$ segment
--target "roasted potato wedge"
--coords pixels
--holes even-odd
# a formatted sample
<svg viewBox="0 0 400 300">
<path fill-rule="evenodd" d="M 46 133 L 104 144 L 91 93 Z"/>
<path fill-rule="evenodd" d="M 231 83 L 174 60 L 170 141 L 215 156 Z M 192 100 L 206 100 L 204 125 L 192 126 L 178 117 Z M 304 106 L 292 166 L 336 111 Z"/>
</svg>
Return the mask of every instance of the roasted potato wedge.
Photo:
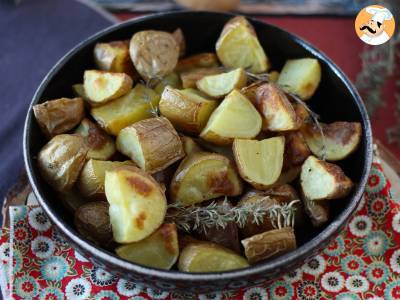
<svg viewBox="0 0 400 300">
<path fill-rule="evenodd" d="M 253 140 L 235 139 L 233 146 L 233 151 L 237 167 L 242 178 L 257 189 L 266 189 L 272 186 L 278 179 L 282 170 L 285 138 L 281 136 L 267 139 L 261 141 Z"/>
<path fill-rule="evenodd" d="M 177 28 L 172 34 L 176 41 L 179 47 L 179 57 L 183 57 L 185 55 L 186 49 L 186 42 L 185 37 L 181 28 Z"/>
<path fill-rule="evenodd" d="M 185 154 L 178 134 L 168 119 L 160 117 L 143 120 L 135 123 L 121 130 L 117 138 L 116 144 L 119 151 L 130 158 L 142 169 L 147 172 L 154 173 L 162 170 L 184 157 Z"/>
<path fill-rule="evenodd" d="M 234 138 L 240 138 L 244 139 L 249 138 L 254 138 L 260 132 L 262 123 L 261 116 L 251 103 L 239 91 L 235 90 L 228 95 L 211 115 L 206 126 L 201 133 L 200 137 L 207 141 L 211 142 L 218 145 L 227 145 L 232 143 Z"/>
<path fill-rule="evenodd" d="M 303 163 L 311 154 L 311 152 L 305 141 L 304 137 L 300 131 L 292 131 L 285 134 L 285 142 L 284 159 L 283 166 L 282 170 L 286 172 L 287 171 L 296 167 L 300 167 Z"/>
<path fill-rule="evenodd" d="M 140 31 L 134 34 L 131 39 L 129 48 L 130 56 L 136 69 L 139 73 L 146 81 L 157 78 L 161 78 L 167 75 L 173 71 L 177 64 L 180 52 L 179 45 L 172 34 L 164 31 L 148 30 Z"/>
<path fill-rule="evenodd" d="M 341 160 L 347 157 L 356 150 L 361 140 L 362 133 L 361 124 L 357 122 L 333 122 L 335 123 L 326 124 L 320 123 L 323 133 L 323 137 L 321 132 L 315 124 L 311 124 L 309 123 L 304 125 L 301 130 L 307 144 L 313 154 L 319 157 L 323 157 L 329 161 L 336 161 Z"/>
<path fill-rule="evenodd" d="M 296 249 L 296 238 L 294 234 L 293 228 L 289 227 L 285 227 L 281 229 L 276 229 L 264 232 L 245 239 L 241 241 L 245 251 L 245 255 L 250 263 L 253 264 L 266 259 L 275 257 L 286 253 Z"/>
<path fill-rule="evenodd" d="M 216 108 L 218 104 L 217 101 L 204 98 L 188 90 L 180 90 L 167 87 L 162 94 L 159 104 L 159 108 L 162 115 L 169 119 L 174 126 L 179 130 L 189 133 L 200 133 L 206 124 L 211 114 Z"/>
<path fill-rule="evenodd" d="M 167 223 L 161 225 L 156 231 L 146 238 L 142 240 L 118 247 L 115 251 L 118 256 L 129 261 L 142 265 L 150 267 L 168 270 L 176 263 L 179 255 L 178 236 L 176 226 L 174 223 Z"/>
<path fill-rule="evenodd" d="M 81 123 L 76 129 L 74 133 L 79 135 L 83 137 L 89 149 L 87 154 L 87 158 L 91 159 L 89 158 L 100 160 L 108 160 L 116 151 L 114 140 L 109 136 L 93 122 L 86 118 L 84 118 Z"/>
<path fill-rule="evenodd" d="M 224 96 L 228 94 L 235 89 L 240 89 L 247 85 L 247 75 L 245 71 L 241 68 L 236 69 L 228 72 L 215 75 L 209 75 L 202 78 L 196 82 L 196 85 L 199 90 L 212 97 L 216 97 L 216 98 Z"/>
<path fill-rule="evenodd" d="M 326 223 L 329 219 L 330 213 L 329 203 L 325 201 L 315 201 L 311 200 L 304 196 L 303 192 L 301 197 L 304 208 L 305 213 L 306 213 L 311 221 L 312 225 L 315 227 L 319 227 Z"/>
<path fill-rule="evenodd" d="M 74 223 L 77 230 L 83 237 L 97 244 L 107 247 L 113 243 L 113 238 L 109 215 L 109 203 L 102 201 L 95 202 L 90 202 L 83 205 L 78 208 L 75 212 L 74 219 Z"/>
<path fill-rule="evenodd" d="M 78 135 L 62 134 L 54 137 L 41 149 L 38 155 L 38 165 L 40 173 L 49 185 L 59 192 L 66 192 L 71 189 L 76 181 L 85 162 L 88 149 L 82 137 Z"/>
<path fill-rule="evenodd" d="M 285 94 L 274 84 L 270 83 L 266 83 L 258 88 L 256 94 L 256 106 L 263 118 L 263 130 L 274 131 L 279 131 L 298 130 L 301 124 L 299 119 L 298 119 L 295 111 Z"/>
<path fill-rule="evenodd" d="M 66 192 L 61 192 L 57 194 L 58 197 L 61 201 L 64 206 L 68 211 L 69 213 L 74 214 L 77 209 L 84 204 L 85 204 L 89 201 L 80 195 L 80 193 L 74 188 L 72 188 L 72 189 Z"/>
<path fill-rule="evenodd" d="M 196 83 L 200 80 L 206 76 L 220 74 L 224 71 L 221 68 L 217 67 L 213 67 L 209 68 L 199 68 L 191 69 L 187 71 L 180 73 L 180 76 L 182 83 L 183 88 L 196 88 Z"/>
<path fill-rule="evenodd" d="M 100 107 L 92 108 L 91 114 L 101 127 L 108 133 L 117 136 L 120 130 L 138 121 L 151 117 L 152 113 L 151 109 L 158 106 L 159 96 L 157 93 L 141 84 L 137 84 L 129 93 L 115 100 Z"/>
<path fill-rule="evenodd" d="M 218 67 L 219 65 L 218 58 L 216 54 L 214 53 L 199 53 L 201 54 L 196 54 L 180 60 L 179 61 L 176 67 L 175 71 L 179 73 L 193 69 L 198 68 L 207 68 Z"/>
<path fill-rule="evenodd" d="M 254 73 L 259 73 L 266 72 L 269 67 L 269 61 L 262 47 L 259 42 L 253 26 L 249 23 L 245 17 L 241 16 L 237 16 L 227 22 L 216 44 L 216 51 L 219 59 L 226 68 L 242 68 Z"/>
<path fill-rule="evenodd" d="M 191 205 L 222 196 L 235 196 L 241 194 L 242 190 L 242 183 L 231 161 L 225 157 L 219 154 L 203 152 L 195 152 L 188 156 L 182 161 L 177 169 L 171 182 L 170 191 L 172 201 L 181 203 L 183 205 Z"/>
<path fill-rule="evenodd" d="M 311 120 L 310 114 L 306 107 L 304 103 L 294 102 L 292 102 L 292 106 L 294 109 L 296 113 L 298 119 L 301 125 L 299 126 L 301 127 L 305 124 L 310 122 Z"/>
<path fill-rule="evenodd" d="M 265 82 L 263 81 L 256 81 L 247 86 L 240 89 L 240 93 L 246 97 L 253 105 L 256 105 L 256 94 L 259 87 L 265 84 Z"/>
<path fill-rule="evenodd" d="M 190 243 L 181 252 L 178 263 L 178 270 L 185 272 L 198 273 L 209 272 L 221 272 L 248 267 L 249 265 L 246 259 L 232 251 L 221 246 L 212 243 L 200 242 L 198 243 Z"/>
<path fill-rule="evenodd" d="M 186 155 L 189 155 L 195 152 L 199 152 L 203 151 L 201 147 L 190 137 L 184 136 L 182 136 L 181 139 L 184 151 Z"/>
<path fill-rule="evenodd" d="M 79 176 L 77 183 L 78 188 L 82 196 L 93 199 L 101 200 L 105 200 L 105 192 L 104 187 L 105 175 L 106 171 L 110 171 L 117 167 L 125 165 L 134 165 L 131 161 L 122 162 L 116 161 L 106 161 L 90 159 L 84 166 Z"/>
<path fill-rule="evenodd" d="M 130 58 L 129 49 L 129 41 L 113 41 L 108 43 L 96 43 L 94 50 L 94 60 L 96 65 L 100 70 L 119 73 L 125 73 L 131 77 L 132 79 L 136 79 L 138 77 L 138 73 L 136 71 Z"/>
<path fill-rule="evenodd" d="M 300 177 L 300 182 L 304 196 L 311 200 L 333 199 L 345 197 L 349 194 L 353 186 L 351 179 L 347 177 L 339 166 L 320 160 L 313 156 L 309 156 L 302 166 Z"/>
<path fill-rule="evenodd" d="M 177 73 L 173 72 L 166 76 L 158 83 L 154 89 L 154 91 L 161 95 L 166 87 L 169 86 L 173 88 L 179 89 L 183 86 L 182 85 L 180 78 Z"/>
<path fill-rule="evenodd" d="M 238 227 L 236 223 L 232 221 L 233 222 L 228 222 L 225 228 L 220 227 L 216 227 L 208 228 L 206 232 L 202 231 L 197 233 L 197 236 L 200 240 L 207 241 L 220 245 L 235 252 L 240 254 L 240 245 L 238 233 Z M 233 207 L 231 203 L 220 199 L 217 203 L 218 207 L 219 205 L 219 210 L 224 211 L 229 211 Z"/>
<path fill-rule="evenodd" d="M 140 241 L 152 234 L 162 223 L 166 213 L 167 201 L 164 192 L 156 181 L 149 175 L 140 169 L 133 166 L 122 166 L 106 172 L 105 181 L 105 191 L 107 200 L 110 204 L 110 208 L 109 212 L 115 241 L 119 243 L 128 243 Z"/>
<path fill-rule="evenodd" d="M 104 104 L 109 101 L 116 99 L 124 95 L 129 92 L 132 88 L 133 81 L 127 74 L 123 73 L 117 73 L 95 70 L 86 70 L 84 74 L 84 86 L 85 94 L 93 105 L 100 105 Z"/>
<path fill-rule="evenodd" d="M 59 134 L 65 133 L 77 126 L 84 116 L 84 103 L 82 98 L 59 98 L 61 99 L 52 100 L 39 104 L 34 105 L 33 110 L 36 120 L 43 133 L 49 138 Z"/>
<path fill-rule="evenodd" d="M 282 69 L 277 82 L 278 85 L 281 86 L 284 91 L 295 94 L 303 100 L 308 100 L 313 95 L 317 88 L 320 82 L 321 78 L 321 68 L 318 60 L 311 58 L 304 58 L 300 59 L 292 59 L 287 61 Z"/>
</svg>

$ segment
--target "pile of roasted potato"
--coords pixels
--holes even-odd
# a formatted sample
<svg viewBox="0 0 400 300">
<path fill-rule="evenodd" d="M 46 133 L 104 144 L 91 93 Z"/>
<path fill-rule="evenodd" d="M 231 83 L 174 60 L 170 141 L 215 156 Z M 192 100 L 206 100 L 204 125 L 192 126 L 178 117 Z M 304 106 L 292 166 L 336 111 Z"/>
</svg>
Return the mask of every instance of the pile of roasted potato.
<svg viewBox="0 0 400 300">
<path fill-rule="evenodd" d="M 350 193 L 353 183 L 334 162 L 348 157 L 359 145 L 362 133 L 360 124 L 355 122 L 318 123 L 305 103 L 313 96 L 321 81 L 321 66 L 316 58 L 297 58 L 287 60 L 280 72 L 270 70 L 271 64 L 251 24 L 242 16 L 232 19 L 226 24 L 216 44 L 216 53 L 203 53 L 185 56 L 185 36 L 180 28 L 173 32 L 147 30 L 134 33 L 129 41 L 115 41 L 97 44 L 93 50 L 96 68 L 83 73 L 83 83 L 71 87 L 77 97 L 52 100 L 33 106 L 33 112 L 39 126 L 49 141 L 38 154 L 37 161 L 42 176 L 59 195 L 59 199 L 74 216 L 76 229 L 83 237 L 129 261 L 151 267 L 165 269 L 175 268 L 185 272 L 217 272 L 247 267 L 251 264 L 281 255 L 296 248 L 296 231 L 308 218 L 315 227 L 328 223 L 330 206 L 336 203 L 332 199 L 342 198 Z M 204 207 L 213 201 L 227 211 L 255 204 L 264 209 L 294 205 L 294 223 L 286 220 L 277 222 L 272 214 L 266 214 L 260 222 L 249 219 L 239 225 L 234 221 L 202 231 L 184 232 L 167 214 L 176 207 Z"/>
</svg>

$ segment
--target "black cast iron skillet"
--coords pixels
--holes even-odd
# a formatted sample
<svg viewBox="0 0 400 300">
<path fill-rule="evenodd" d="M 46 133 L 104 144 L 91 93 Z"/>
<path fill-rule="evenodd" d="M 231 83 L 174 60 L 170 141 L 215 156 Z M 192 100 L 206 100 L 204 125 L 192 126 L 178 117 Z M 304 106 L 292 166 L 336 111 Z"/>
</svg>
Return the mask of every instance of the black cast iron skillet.
<svg viewBox="0 0 400 300">
<path fill-rule="evenodd" d="M 116 257 L 113 253 L 102 249 L 81 238 L 72 225 L 71 219 L 57 200 L 55 194 L 39 175 L 35 158 L 40 149 L 46 142 L 33 118 L 32 105 L 56 98 L 72 96 L 71 85 L 82 81 L 84 69 L 94 68 L 92 51 L 95 44 L 99 42 L 128 39 L 137 31 L 148 29 L 172 31 L 178 27 L 182 28 L 187 40 L 187 50 L 189 54 L 215 50 L 215 44 L 224 24 L 234 15 L 222 13 L 200 12 L 173 12 L 152 15 L 128 21 L 108 28 L 96 34 L 79 44 L 62 58 L 50 71 L 44 79 L 34 96 L 27 115 L 24 132 L 24 160 L 31 184 L 40 204 L 58 229 L 76 249 L 90 259 L 94 264 L 122 277 L 147 286 L 167 290 L 184 290 L 188 292 L 208 292 L 216 290 L 231 289 L 257 284 L 276 277 L 299 266 L 328 244 L 341 230 L 348 221 L 360 201 L 369 172 L 372 159 L 372 140 L 370 124 L 366 110 L 358 93 L 349 80 L 337 66 L 320 51 L 303 40 L 279 28 L 256 20 L 250 19 L 267 54 L 272 63 L 273 69 L 280 70 L 287 58 L 314 57 L 320 60 L 322 68 L 322 81 L 314 97 L 308 102 L 313 110 L 319 114 L 324 122 L 343 121 L 354 121 L 361 122 L 363 131 L 362 141 L 358 150 L 348 158 L 339 163 L 343 170 L 355 183 L 355 188 L 347 198 L 335 201 L 332 205 L 332 213 L 331 222 L 325 227 L 317 230 L 308 225 L 297 230 L 299 248 L 276 259 L 266 261 L 244 269 L 229 272 L 196 274 L 173 271 L 165 271 L 137 265 Z"/>
</svg>

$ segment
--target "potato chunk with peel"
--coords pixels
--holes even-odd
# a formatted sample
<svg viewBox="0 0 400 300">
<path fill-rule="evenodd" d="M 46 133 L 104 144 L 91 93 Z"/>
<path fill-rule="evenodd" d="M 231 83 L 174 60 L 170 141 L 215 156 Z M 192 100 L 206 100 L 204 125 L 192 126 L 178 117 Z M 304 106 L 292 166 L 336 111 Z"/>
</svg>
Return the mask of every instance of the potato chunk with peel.
<svg viewBox="0 0 400 300">
<path fill-rule="evenodd" d="M 78 135 L 62 134 L 54 137 L 41 149 L 38 155 L 38 165 L 40 173 L 48 184 L 56 190 L 60 192 L 67 192 L 72 188 L 76 181 L 85 162 L 88 149 L 82 137 Z"/>
<path fill-rule="evenodd" d="M 159 117 L 157 118 L 151 118 L 137 122 L 121 130 L 117 138 L 117 149 L 122 153 L 129 157 L 142 169 L 147 172 L 154 173 L 162 170 L 185 156 L 183 149 L 182 144 L 177 132 L 169 121 L 163 117 Z"/>
<path fill-rule="evenodd" d="M 319 63 L 317 59 L 309 58 L 304 58 L 300 59 L 296 59 L 288 60 L 285 64 L 279 76 L 277 83 L 282 89 L 286 91 L 294 94 L 298 96 L 303 100 L 308 100 L 313 95 L 317 88 L 320 82 L 321 78 L 321 68 Z"/>
<path fill-rule="evenodd" d="M 200 137 L 208 141 L 218 145 L 227 145 L 232 143 L 234 138 L 254 138 L 260 132 L 262 123 L 261 116 L 249 100 L 238 91 L 234 90 L 228 95 L 211 115 L 206 126 L 201 133 Z"/>
<path fill-rule="evenodd" d="M 126 94 L 132 87 L 133 81 L 127 74 L 123 73 L 115 73 L 103 71 L 95 70 L 87 70 L 84 74 L 84 86 L 85 94 L 93 104 L 98 105 L 103 104 L 111 100 L 116 99 Z"/>
<path fill-rule="evenodd" d="M 138 121 L 151 117 L 152 115 L 151 109 L 158 106 L 159 99 L 159 95 L 152 90 L 141 84 L 137 84 L 129 93 L 121 97 L 100 107 L 92 108 L 91 113 L 93 117 L 103 129 L 104 129 L 109 133 L 116 136 L 120 130 Z"/>
<path fill-rule="evenodd" d="M 349 194 L 353 186 L 352 180 L 345 175 L 340 167 L 334 164 L 322 161 L 313 156 L 309 156 L 302 166 L 300 177 L 300 182 L 304 196 L 311 200 L 333 199 L 345 197 Z"/>
<path fill-rule="evenodd" d="M 356 150 L 361 140 L 362 133 L 361 124 L 357 122 L 336 122 L 329 124 L 324 124 L 320 123 L 324 137 L 322 135 L 320 130 L 313 124 L 305 124 L 301 130 L 306 142 L 313 154 L 319 157 L 325 157 L 326 160 L 331 161 L 337 161 L 347 157 Z"/>
<path fill-rule="evenodd" d="M 256 96 L 256 105 L 263 118 L 263 130 L 276 131 L 282 131 L 295 130 L 299 128 L 301 124 L 299 119 L 298 119 L 295 111 L 285 94 L 274 84 L 267 83 L 257 88 Z"/>
<path fill-rule="evenodd" d="M 246 259 L 232 251 L 216 244 L 203 242 L 197 243 L 190 243 L 184 247 L 180 255 L 178 263 L 178 269 L 183 272 L 199 273 L 210 272 L 220 272 L 244 268 L 249 266 L 249 265 Z"/>
<path fill-rule="evenodd" d="M 186 71 L 181 73 L 180 76 L 182 83 L 183 88 L 196 88 L 196 83 L 200 80 L 206 76 L 220 74 L 224 71 L 220 68 L 218 67 L 214 67 L 212 68 L 197 68 Z"/>
<path fill-rule="evenodd" d="M 211 114 L 217 108 L 217 101 L 213 100 L 207 99 L 194 93 L 190 90 L 179 90 L 168 87 L 164 90 L 159 103 L 159 107 L 161 114 L 170 120 L 173 125 L 178 129 L 188 133 L 194 133 L 199 134 L 206 124 Z"/>
<path fill-rule="evenodd" d="M 104 161 L 91 159 L 87 161 L 81 172 L 79 177 L 77 183 L 78 188 L 82 196 L 93 199 L 100 200 L 105 200 L 105 192 L 104 187 L 105 175 L 106 171 L 110 171 L 117 167 L 125 165 L 134 165 L 131 161 L 122 162 L 116 161 Z"/>
<path fill-rule="evenodd" d="M 241 194 L 242 190 L 242 183 L 231 161 L 225 157 L 219 154 L 203 152 L 196 152 L 191 154 L 182 161 L 175 173 L 171 183 L 170 190 L 171 200 L 186 206 L 191 205 L 222 196 L 235 196 Z"/>
<path fill-rule="evenodd" d="M 302 200 L 304 208 L 305 213 L 306 213 L 311 221 L 312 225 L 315 227 L 319 227 L 328 222 L 330 213 L 329 203 L 326 201 L 315 201 L 311 200 L 304 196 L 304 193 L 302 193 Z"/>
<path fill-rule="evenodd" d="M 217 55 L 214 53 L 200 53 L 185 58 L 180 60 L 179 61 L 175 69 L 175 71 L 180 73 L 184 71 L 187 71 L 191 69 L 200 68 L 206 68 L 217 67 L 219 64 Z"/>
<path fill-rule="evenodd" d="M 190 137 L 186 136 L 182 136 L 181 139 L 184 151 L 186 155 L 190 155 L 190 154 L 195 152 L 199 152 L 203 151 L 201 147 Z"/>
<path fill-rule="evenodd" d="M 227 22 L 216 44 L 216 50 L 218 57 L 224 66 L 230 68 L 238 68 L 240 67 L 254 73 L 259 73 L 266 72 L 269 67 L 268 59 L 262 47 L 259 42 L 253 27 L 243 16 L 237 16 Z"/>
<path fill-rule="evenodd" d="M 257 189 L 266 189 L 272 186 L 278 179 L 282 171 L 284 147 L 285 143 L 285 138 L 281 136 L 262 140 L 262 141 L 253 140 L 235 139 L 233 146 L 234 157 L 241 177 Z"/>
<path fill-rule="evenodd" d="M 289 227 L 285 227 L 281 229 L 276 229 L 264 232 L 245 239 L 241 241 L 243 246 L 245 250 L 245 254 L 249 262 L 253 264 L 266 259 L 275 257 L 286 253 L 296 249 L 296 239 L 293 228 Z"/>
<path fill-rule="evenodd" d="M 229 94 L 232 90 L 236 89 L 240 89 L 246 85 L 247 81 L 247 77 L 246 73 L 241 67 L 232 71 L 220 74 L 214 75 L 209 75 L 204 77 L 197 81 L 196 85 L 199 90 L 203 92 L 212 97 L 221 97 Z"/>
<path fill-rule="evenodd" d="M 150 267 L 168 270 L 176 263 L 179 255 L 178 236 L 176 226 L 174 223 L 167 223 L 161 225 L 156 231 L 146 238 L 142 240 L 118 247 L 115 251 L 118 256 L 131 262 Z"/>
<path fill-rule="evenodd" d="M 109 136 L 93 122 L 86 118 L 85 118 L 77 128 L 74 133 L 82 136 L 89 148 L 88 153 L 86 157 L 101 160 L 108 160 L 116 151 L 114 140 Z"/>
<path fill-rule="evenodd" d="M 109 214 L 115 241 L 119 243 L 128 243 L 140 241 L 152 234 L 162 223 L 166 213 L 167 201 L 164 192 L 156 181 L 149 175 L 140 169 L 133 166 L 122 166 L 106 172 L 105 179 L 105 191 L 107 200 L 110 205 Z"/>
</svg>

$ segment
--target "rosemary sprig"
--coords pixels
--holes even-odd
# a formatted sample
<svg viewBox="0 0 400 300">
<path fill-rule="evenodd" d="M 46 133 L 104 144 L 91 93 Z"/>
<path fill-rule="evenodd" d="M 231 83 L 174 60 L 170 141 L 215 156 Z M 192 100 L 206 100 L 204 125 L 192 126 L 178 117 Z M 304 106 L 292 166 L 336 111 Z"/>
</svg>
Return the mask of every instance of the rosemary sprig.
<svg viewBox="0 0 400 300">
<path fill-rule="evenodd" d="M 269 73 L 265 73 L 255 74 L 248 71 L 246 71 L 248 78 L 251 83 L 259 81 L 265 82 L 269 82 L 270 76 L 270 74 Z"/>
<path fill-rule="evenodd" d="M 262 206 L 261 202 L 251 203 L 241 206 L 231 208 L 228 204 L 227 197 L 222 204 L 218 204 L 214 201 L 208 205 L 203 207 L 197 206 L 189 206 L 185 207 L 177 203 L 168 205 L 167 221 L 174 221 L 179 229 L 187 232 L 194 231 L 202 232 L 206 233 L 209 228 L 220 228 L 224 229 L 231 222 L 237 223 L 238 227 L 243 228 L 248 221 L 258 225 L 262 223 L 266 214 L 270 217 L 272 225 L 277 228 L 289 226 L 294 226 L 294 216 L 296 208 L 293 206 L 300 200 L 294 200 L 287 204 L 276 205 L 266 208 Z"/>
<path fill-rule="evenodd" d="M 148 110 L 153 117 L 159 117 L 160 115 L 159 108 L 158 106 L 154 106 L 148 94 L 146 93 L 145 93 L 143 98 L 141 99 L 150 106 Z M 145 85 L 147 88 L 151 88 L 156 84 L 154 83 L 159 81 L 159 79 L 155 78 L 151 78 L 153 79 L 150 79 L 146 82 L 142 81 L 141 83 Z"/>
</svg>

